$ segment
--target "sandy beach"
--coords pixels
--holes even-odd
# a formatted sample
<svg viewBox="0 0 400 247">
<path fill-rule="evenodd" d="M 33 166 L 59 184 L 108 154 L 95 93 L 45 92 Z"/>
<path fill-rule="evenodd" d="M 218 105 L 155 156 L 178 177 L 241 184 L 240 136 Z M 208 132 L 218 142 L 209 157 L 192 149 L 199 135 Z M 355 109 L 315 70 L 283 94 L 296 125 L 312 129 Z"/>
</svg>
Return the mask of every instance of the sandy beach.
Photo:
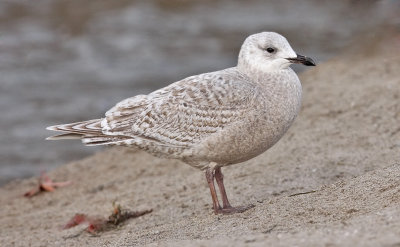
<svg viewBox="0 0 400 247">
<path fill-rule="evenodd" d="M 255 207 L 241 214 L 229 215 L 214 215 L 208 188 L 203 173 L 178 161 L 155 158 L 141 151 L 122 148 L 111 148 L 87 158 L 64 165 L 50 172 L 49 176 L 56 181 L 72 181 L 72 185 L 29 198 L 22 195 L 37 184 L 37 178 L 14 180 L 0 188 L 0 242 L 2 246 L 239 246 L 400 246 L 400 33 L 390 28 L 384 28 L 364 36 L 337 56 L 300 75 L 304 92 L 303 105 L 299 116 L 282 140 L 265 153 L 247 162 L 224 169 L 227 191 L 234 205 L 253 203 Z M 124 222 L 117 228 L 94 235 L 82 231 L 87 226 L 83 225 L 64 230 L 60 229 L 77 213 L 81 213 L 106 217 L 111 213 L 113 201 L 130 210 L 153 209 L 151 213 Z"/>
</svg>

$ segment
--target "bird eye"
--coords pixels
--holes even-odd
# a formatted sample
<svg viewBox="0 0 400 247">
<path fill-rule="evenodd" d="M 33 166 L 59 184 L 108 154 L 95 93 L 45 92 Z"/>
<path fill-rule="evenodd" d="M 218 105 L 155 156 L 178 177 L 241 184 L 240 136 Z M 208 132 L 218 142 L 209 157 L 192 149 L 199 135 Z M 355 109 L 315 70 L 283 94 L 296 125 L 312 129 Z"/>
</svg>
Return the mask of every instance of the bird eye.
<svg viewBox="0 0 400 247">
<path fill-rule="evenodd" d="M 269 47 L 265 50 L 269 53 L 274 53 L 275 51 L 275 49 L 271 47 Z"/>
</svg>

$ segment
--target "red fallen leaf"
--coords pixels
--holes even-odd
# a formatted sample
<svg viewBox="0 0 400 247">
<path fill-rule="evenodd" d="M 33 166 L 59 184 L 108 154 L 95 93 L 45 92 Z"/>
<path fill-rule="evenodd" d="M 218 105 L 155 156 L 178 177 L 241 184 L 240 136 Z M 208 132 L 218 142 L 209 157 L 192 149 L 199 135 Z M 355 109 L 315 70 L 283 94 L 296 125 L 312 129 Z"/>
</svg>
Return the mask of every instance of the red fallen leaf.
<svg viewBox="0 0 400 247">
<path fill-rule="evenodd" d="M 29 191 L 24 194 L 25 197 L 31 197 L 36 195 L 40 193 L 41 192 L 47 191 L 50 192 L 54 191 L 56 188 L 61 187 L 67 186 L 71 184 L 71 182 L 70 181 L 60 182 L 54 182 L 48 177 L 46 173 L 43 172 L 39 178 L 38 185 L 38 186 Z"/>
<path fill-rule="evenodd" d="M 86 230 L 90 233 L 95 234 L 97 232 L 103 231 L 107 226 L 108 222 L 108 221 L 102 218 L 93 218 L 89 221 L 89 225 Z"/>
<path fill-rule="evenodd" d="M 73 227 L 82 223 L 86 221 L 87 220 L 87 216 L 84 214 L 76 214 L 63 228 L 63 229 L 67 229 Z"/>
</svg>

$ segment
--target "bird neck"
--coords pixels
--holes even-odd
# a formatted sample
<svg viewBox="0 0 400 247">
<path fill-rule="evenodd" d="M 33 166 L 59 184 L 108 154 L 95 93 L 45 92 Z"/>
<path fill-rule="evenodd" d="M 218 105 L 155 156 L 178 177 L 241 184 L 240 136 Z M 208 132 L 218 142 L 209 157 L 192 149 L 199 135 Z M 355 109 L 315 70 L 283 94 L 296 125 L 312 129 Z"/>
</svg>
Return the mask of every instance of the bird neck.
<svg viewBox="0 0 400 247">
<path fill-rule="evenodd" d="M 289 62 L 285 63 L 284 61 L 280 60 L 274 60 L 266 62 L 264 57 L 252 56 L 250 59 L 248 55 L 241 53 L 239 55 L 237 67 L 242 73 L 244 73 L 249 76 L 253 77 L 256 75 L 271 74 L 276 73 L 280 73 L 283 71 L 288 69 L 290 64 Z"/>
<path fill-rule="evenodd" d="M 237 67 L 237 68 L 241 73 L 245 74 L 251 78 L 263 78 L 268 77 L 276 73 L 281 73 L 284 71 L 288 70 L 290 68 L 286 67 L 282 68 L 282 67 L 276 64 L 272 63 L 266 64 L 268 65 L 261 63 L 257 63 L 257 61 L 249 60 L 251 61 L 245 60 L 239 60 Z"/>
</svg>

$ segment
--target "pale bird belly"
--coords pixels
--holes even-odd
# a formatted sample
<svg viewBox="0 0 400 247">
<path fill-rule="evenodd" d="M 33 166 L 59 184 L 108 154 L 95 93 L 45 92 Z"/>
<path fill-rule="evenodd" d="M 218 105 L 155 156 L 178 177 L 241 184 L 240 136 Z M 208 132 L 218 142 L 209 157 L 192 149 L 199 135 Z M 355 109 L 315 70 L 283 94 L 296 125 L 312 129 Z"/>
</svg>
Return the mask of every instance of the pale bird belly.
<svg viewBox="0 0 400 247">
<path fill-rule="evenodd" d="M 289 128 L 297 114 L 297 106 L 284 109 L 281 112 L 271 115 L 271 112 L 267 113 L 260 112 L 251 116 L 252 120 L 248 118 L 213 135 L 208 138 L 193 152 L 194 158 L 200 160 L 217 163 L 221 165 L 227 165 L 239 163 L 255 157 L 264 152 L 276 143 L 284 134 Z"/>
</svg>

